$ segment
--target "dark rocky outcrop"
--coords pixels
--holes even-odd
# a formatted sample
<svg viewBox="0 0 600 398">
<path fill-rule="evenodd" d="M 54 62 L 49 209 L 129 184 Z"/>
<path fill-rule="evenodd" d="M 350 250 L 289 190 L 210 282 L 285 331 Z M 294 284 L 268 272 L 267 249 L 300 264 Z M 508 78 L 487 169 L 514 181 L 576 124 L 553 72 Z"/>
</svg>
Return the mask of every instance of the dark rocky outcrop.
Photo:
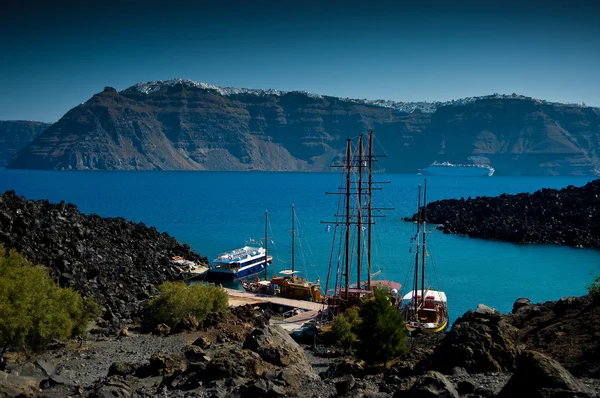
<svg viewBox="0 0 600 398">
<path fill-rule="evenodd" d="M 153 227 L 148 227 L 141 223 L 128 222 L 122 218 L 103 218 L 96 215 L 85 215 L 79 212 L 75 205 L 65 203 L 53 204 L 45 200 L 33 201 L 17 196 L 12 190 L 0 195 L 0 243 L 7 248 L 16 249 L 33 263 L 48 266 L 52 277 L 62 286 L 72 287 L 86 297 L 92 296 L 107 309 L 103 316 L 108 323 L 115 326 L 140 314 L 142 301 L 157 293 L 155 285 L 168 280 L 178 280 L 182 276 L 170 263 L 169 259 L 177 254 L 190 260 L 207 264 L 207 259 L 193 252 L 189 246 L 181 244 L 168 234 L 159 232 Z"/>
<path fill-rule="evenodd" d="M 429 203 L 426 208 L 426 218 L 429 223 L 441 224 L 440 228 L 446 233 L 464 234 L 472 237 L 499 240 L 518 243 L 548 243 L 564 245 L 600 248 L 600 180 L 595 180 L 582 187 L 569 186 L 561 190 L 549 189 L 542 189 L 531 194 L 527 193 L 512 195 L 503 194 L 497 197 L 478 197 L 474 199 L 447 199 Z M 416 214 L 407 220 L 416 220 Z"/>
<path fill-rule="evenodd" d="M 590 397 L 595 396 L 585 385 L 576 379 L 556 361 L 545 355 L 534 351 L 525 351 L 518 358 L 516 369 L 513 375 L 498 395 L 498 398 L 505 398 L 521 396 L 547 398 L 580 397 Z"/>
<path fill-rule="evenodd" d="M 455 321 L 450 331 L 436 348 L 431 358 L 429 366 L 449 375 L 455 367 L 461 367 L 470 373 L 501 372 L 509 372 L 514 370 L 518 353 L 518 347 L 519 331 L 507 321 L 507 316 L 480 304 L 475 311 L 470 310 Z"/>
<path fill-rule="evenodd" d="M 469 156 L 478 155 L 488 158 L 498 174 L 570 175 L 597 174 L 599 167 L 600 112 L 597 108 L 550 103 L 516 95 L 502 97 L 492 96 L 432 105 L 425 112 L 409 107 L 380 106 L 366 101 L 312 95 L 302 92 L 288 92 L 225 90 L 184 80 L 174 80 L 165 82 L 142 83 L 119 92 L 109 87 L 86 102 L 72 109 L 16 156 L 10 164 L 10 168 L 69 170 L 264 170 L 289 171 L 328 171 L 345 147 L 345 137 L 374 129 L 378 140 L 389 156 L 386 166 L 388 172 L 413 173 L 436 160 L 461 163 Z"/>
<path fill-rule="evenodd" d="M 400 390 L 395 393 L 393 397 L 396 398 L 425 398 L 429 397 L 452 398 L 459 398 L 459 395 L 456 389 L 446 377 L 439 372 L 431 371 L 417 378 L 414 384 L 407 390 Z"/>
<path fill-rule="evenodd" d="M 6 166 L 15 154 L 30 143 L 46 129 L 50 126 L 50 124 L 41 122 L 31 121 L 0 121 L 0 167 Z"/>
<path fill-rule="evenodd" d="M 581 297 L 566 297 L 554 302 L 538 303 L 522 307 L 506 319 L 519 330 L 520 343 L 529 349 L 543 353 L 557 360 L 570 372 L 578 377 L 600 378 L 600 304 L 594 301 L 588 296 Z"/>
</svg>

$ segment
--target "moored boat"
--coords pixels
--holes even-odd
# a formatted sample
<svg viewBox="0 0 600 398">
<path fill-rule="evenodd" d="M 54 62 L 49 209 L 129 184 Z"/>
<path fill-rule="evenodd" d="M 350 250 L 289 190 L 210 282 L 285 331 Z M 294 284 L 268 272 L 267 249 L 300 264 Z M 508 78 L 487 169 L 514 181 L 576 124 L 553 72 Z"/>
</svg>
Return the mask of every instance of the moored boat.
<svg viewBox="0 0 600 398">
<path fill-rule="evenodd" d="M 345 162 L 343 166 L 343 181 L 337 193 L 344 199 L 338 202 L 338 210 L 336 214 L 336 220 L 328 223 L 335 225 L 332 253 L 332 260 L 326 286 L 332 281 L 334 286 L 332 290 L 327 289 L 325 301 L 331 314 L 336 315 L 355 305 L 359 304 L 364 299 L 372 295 L 374 289 L 379 288 L 386 289 L 390 297 L 392 303 L 396 303 L 398 291 L 402 286 L 397 282 L 372 279 L 382 271 L 372 273 L 372 248 L 374 217 L 385 217 L 381 214 L 373 215 L 373 210 L 393 210 L 388 208 L 373 208 L 373 190 L 379 190 L 378 184 L 387 183 L 373 181 L 373 163 L 375 158 L 380 156 L 373 156 L 373 134 L 371 130 L 369 134 L 368 153 L 363 154 L 363 136 L 359 135 L 355 153 L 352 150 L 352 139 L 347 139 Z M 351 284 L 352 274 L 356 277 L 355 282 Z M 366 282 L 362 277 L 366 267 Z M 337 235 L 337 228 L 341 229 L 341 234 Z M 329 232 L 329 224 L 325 231 Z M 337 262 L 332 262 L 335 257 Z"/>
<path fill-rule="evenodd" d="M 222 253 L 213 260 L 213 264 L 208 273 L 208 279 L 212 281 L 228 281 L 247 278 L 263 272 L 272 262 L 272 256 L 266 255 L 266 251 L 264 247 L 251 246 L 247 245 L 240 248 Z"/>
<path fill-rule="evenodd" d="M 423 207 L 420 206 L 421 200 L 421 188 L 419 184 L 418 197 L 418 204 L 417 231 L 414 238 L 411 238 L 415 245 L 415 265 L 411 272 L 412 276 L 412 290 L 402 296 L 401 308 L 401 312 L 404 317 L 406 327 L 409 332 L 413 332 L 438 333 L 446 330 L 449 322 L 447 302 L 447 298 L 445 292 L 432 289 L 426 277 L 426 257 L 429 255 L 426 248 L 426 227 L 425 220 L 426 198 L 426 181 L 425 179 L 423 193 Z"/>
<path fill-rule="evenodd" d="M 268 256 L 268 212 L 265 212 L 265 230 L 264 247 L 258 245 L 254 239 L 249 239 L 243 247 L 219 254 L 213 262 L 212 266 L 208 272 L 207 279 L 212 282 L 225 281 L 230 281 L 244 279 L 264 272 L 266 276 L 267 267 L 272 263 L 272 256 Z"/>
<path fill-rule="evenodd" d="M 292 269 L 279 271 L 279 275 L 275 274 L 271 280 L 260 280 L 257 275 L 254 282 L 243 281 L 242 286 L 246 291 L 254 293 L 278 296 L 291 299 L 318 302 L 322 301 L 320 281 L 318 279 L 314 282 L 308 281 L 306 278 L 298 276 L 299 271 L 295 270 L 295 248 L 296 232 L 295 225 L 296 219 L 294 207 L 292 204 L 292 226 L 291 263 Z"/>
</svg>

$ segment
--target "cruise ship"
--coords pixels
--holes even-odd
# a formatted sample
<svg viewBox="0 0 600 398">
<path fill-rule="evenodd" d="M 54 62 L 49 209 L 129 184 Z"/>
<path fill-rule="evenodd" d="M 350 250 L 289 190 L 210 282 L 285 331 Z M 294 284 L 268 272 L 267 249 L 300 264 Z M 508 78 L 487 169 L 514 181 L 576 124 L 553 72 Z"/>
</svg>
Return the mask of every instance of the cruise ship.
<svg viewBox="0 0 600 398">
<path fill-rule="evenodd" d="M 266 267 L 272 263 L 272 256 L 266 255 L 266 250 L 262 247 L 244 246 L 244 247 L 223 253 L 217 256 L 213 261 L 213 266 L 208 270 L 207 280 L 212 281 L 229 281 L 243 279 L 264 272 Z"/>
<path fill-rule="evenodd" d="M 459 164 L 455 164 L 448 162 L 440 162 L 434 161 L 429 167 L 421 171 L 423 174 L 449 176 L 492 176 L 496 170 L 489 165 L 485 164 L 467 163 Z"/>
</svg>

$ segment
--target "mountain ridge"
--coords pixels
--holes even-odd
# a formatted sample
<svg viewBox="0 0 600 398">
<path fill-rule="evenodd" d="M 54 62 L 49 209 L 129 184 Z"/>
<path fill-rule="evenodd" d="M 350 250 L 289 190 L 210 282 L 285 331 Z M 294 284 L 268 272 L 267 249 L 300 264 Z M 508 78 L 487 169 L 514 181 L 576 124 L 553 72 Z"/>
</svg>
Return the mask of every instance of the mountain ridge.
<svg viewBox="0 0 600 398">
<path fill-rule="evenodd" d="M 142 82 L 121 91 L 108 87 L 84 103 L 72 109 L 16 156 L 8 167 L 17 168 L 71 170 L 219 170 L 327 171 L 343 150 L 346 137 L 373 129 L 389 155 L 387 172 L 412 173 L 436 160 L 445 160 L 457 163 L 472 155 L 487 156 L 498 174 L 567 175 L 599 174 L 600 109 L 576 104 L 559 104 L 517 95 L 495 95 L 457 100 L 422 109 L 412 103 L 411 107 L 394 107 L 394 101 L 354 100 L 295 91 L 225 88 L 182 79 L 166 81 Z"/>
</svg>

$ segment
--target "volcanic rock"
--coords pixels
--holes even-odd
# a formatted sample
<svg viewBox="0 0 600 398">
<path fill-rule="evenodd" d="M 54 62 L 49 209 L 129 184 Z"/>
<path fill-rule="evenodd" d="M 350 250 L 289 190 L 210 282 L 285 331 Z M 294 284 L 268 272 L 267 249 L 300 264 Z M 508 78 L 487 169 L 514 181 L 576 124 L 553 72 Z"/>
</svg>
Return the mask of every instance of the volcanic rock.
<svg viewBox="0 0 600 398">
<path fill-rule="evenodd" d="M 288 333 L 279 326 L 275 325 L 271 325 L 260 329 L 256 329 L 250 334 L 246 338 L 244 345 L 244 349 L 249 349 L 257 353 L 266 361 L 279 366 L 286 366 L 292 364 L 307 363 L 305 353 L 294 340 L 290 337 Z"/>
<path fill-rule="evenodd" d="M 157 294 L 156 285 L 166 281 L 178 280 L 183 277 L 169 261 L 174 256 L 180 256 L 207 266 L 208 259 L 193 252 L 189 246 L 180 244 L 172 237 L 142 223 L 129 222 L 121 218 L 102 218 L 95 214 L 87 215 L 80 213 L 75 205 L 65 203 L 53 204 L 45 200 L 27 200 L 16 195 L 13 190 L 0 195 L 0 243 L 8 249 L 15 249 L 26 257 L 30 262 L 47 266 L 52 278 L 62 286 L 73 288 L 84 297 L 94 297 L 97 302 L 105 307 L 103 318 L 115 327 L 116 334 L 131 317 L 141 315 L 143 298 Z"/>
<path fill-rule="evenodd" d="M 430 371 L 418 378 L 409 390 L 399 390 L 394 394 L 394 398 L 419 398 L 423 397 L 425 398 L 429 397 L 433 398 L 436 397 L 459 398 L 459 394 L 449 380 L 445 376 L 438 372 Z"/>
<path fill-rule="evenodd" d="M 556 361 L 545 355 L 534 351 L 525 351 L 518 358 L 516 369 L 512 377 L 498 395 L 499 398 L 505 398 L 519 396 L 544 397 L 544 398 L 559 397 L 589 397 L 593 396 L 589 389 L 576 379 Z"/>
<path fill-rule="evenodd" d="M 462 367 L 470 373 L 497 372 L 506 372 L 514 369 L 518 352 L 517 347 L 519 335 L 519 331 L 509 323 L 506 316 L 492 310 L 488 307 L 479 305 L 477 312 L 470 310 L 455 321 L 450 331 L 436 348 L 430 360 L 432 368 L 448 374 L 452 373 L 453 368 Z"/>
<path fill-rule="evenodd" d="M 439 224 L 444 233 L 462 234 L 471 237 L 500 240 L 517 243 L 548 243 L 571 246 L 600 248 L 600 180 L 595 180 L 579 188 L 571 185 L 561 190 L 549 189 L 542 189 L 531 194 L 523 193 L 512 195 L 503 194 L 496 197 L 478 197 L 474 199 L 447 199 L 429 203 L 426 207 L 426 220 L 430 223 Z M 417 218 L 416 214 L 406 220 L 413 221 Z"/>
</svg>

